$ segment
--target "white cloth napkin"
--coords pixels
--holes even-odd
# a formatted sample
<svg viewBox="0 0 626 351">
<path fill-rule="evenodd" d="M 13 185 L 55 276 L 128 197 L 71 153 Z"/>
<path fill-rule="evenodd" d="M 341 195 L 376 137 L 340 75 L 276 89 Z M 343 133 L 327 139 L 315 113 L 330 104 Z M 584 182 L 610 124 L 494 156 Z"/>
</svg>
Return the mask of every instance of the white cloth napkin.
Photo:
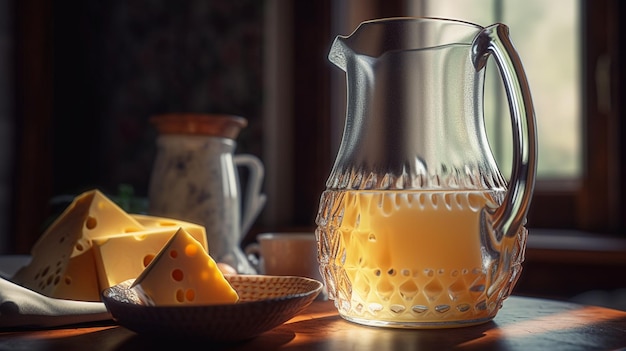
<svg viewBox="0 0 626 351">
<path fill-rule="evenodd" d="M 111 316 L 102 302 L 89 302 L 58 299 L 45 296 L 23 287 L 12 282 L 8 279 L 18 267 L 15 267 L 16 257 L 5 257 L 0 257 L 0 328 L 24 327 L 29 328 L 45 328 L 89 322 L 111 320 Z"/>
</svg>

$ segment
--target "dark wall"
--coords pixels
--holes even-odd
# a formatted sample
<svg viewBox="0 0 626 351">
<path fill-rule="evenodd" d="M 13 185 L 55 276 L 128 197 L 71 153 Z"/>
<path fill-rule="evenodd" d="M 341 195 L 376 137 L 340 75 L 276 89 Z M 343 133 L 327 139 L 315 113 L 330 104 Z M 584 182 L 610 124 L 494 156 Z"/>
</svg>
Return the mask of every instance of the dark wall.
<svg viewBox="0 0 626 351">
<path fill-rule="evenodd" d="M 236 114 L 247 118 L 250 123 L 240 136 L 238 150 L 260 155 L 261 127 L 263 2 L 254 0 L 220 1 L 197 0 L 176 2 L 158 0 L 150 1 L 102 1 L 89 0 L 54 2 L 52 11 L 53 83 L 52 133 L 53 137 L 53 194 L 76 193 L 95 186 L 114 193 L 122 183 L 131 184 L 138 194 L 145 196 L 154 153 L 155 133 L 148 121 L 151 115 L 169 112 L 208 112 Z"/>
<path fill-rule="evenodd" d="M 145 197 L 155 151 L 155 132 L 148 122 L 151 115 L 170 112 L 195 112 L 236 114 L 247 118 L 250 124 L 239 134 L 237 151 L 261 155 L 262 131 L 261 116 L 264 1 L 250 0 L 207 1 L 203 0 L 170 1 L 160 0 L 107 1 L 85 0 L 52 1 L 48 0 L 11 0 L 11 12 L 14 37 L 13 60 L 15 67 L 14 85 L 15 97 L 15 162 L 13 166 L 12 206 L 8 215 L 12 223 L 7 233 L 11 252 L 26 253 L 56 213 L 50 200 L 59 195 L 75 195 L 87 189 L 98 188 L 110 194 L 117 194 L 120 184 L 131 185 L 136 195 Z"/>
</svg>

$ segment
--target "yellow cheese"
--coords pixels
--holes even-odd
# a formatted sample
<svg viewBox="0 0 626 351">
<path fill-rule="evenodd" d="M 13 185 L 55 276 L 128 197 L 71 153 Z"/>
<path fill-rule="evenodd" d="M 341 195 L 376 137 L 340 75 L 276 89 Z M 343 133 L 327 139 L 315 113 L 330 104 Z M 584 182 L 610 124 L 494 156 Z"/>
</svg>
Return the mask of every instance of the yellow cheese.
<svg viewBox="0 0 626 351">
<path fill-rule="evenodd" d="M 180 227 L 189 232 L 208 253 L 208 247 L 205 228 L 202 226 L 186 222 L 156 217 L 137 215 L 130 215 L 141 223 L 148 226 L 145 230 L 133 233 L 109 236 L 94 240 L 93 245 L 100 289 L 101 290 L 138 276 L 165 245 Z"/>
<path fill-rule="evenodd" d="M 92 248 L 92 239 L 114 234 L 140 231 L 144 227 L 96 189 L 79 195 L 50 226 L 37 241 L 31 250 L 32 258 L 31 262 L 17 272 L 12 278 L 16 283 L 48 296 L 58 298 L 91 301 L 100 301 L 100 292 Z"/>
<path fill-rule="evenodd" d="M 146 229 L 166 229 L 170 230 L 172 235 L 181 227 L 183 228 L 202 244 L 206 251 L 209 252 L 208 244 L 205 227 L 202 225 L 176 219 L 149 215 L 135 214 L 129 215 Z"/>
<path fill-rule="evenodd" d="M 150 305 L 198 305 L 236 303 L 239 298 L 237 293 L 232 287 L 218 268 L 215 261 L 204 249 L 201 244 L 190 235 L 184 228 L 180 228 L 146 268 L 136 279 L 133 285 L 143 303 Z"/>
<path fill-rule="evenodd" d="M 71 257 L 67 262 L 64 273 L 61 269 L 58 274 L 47 274 L 48 279 L 54 279 L 59 281 L 54 286 L 53 297 L 66 299 L 90 301 L 100 301 L 100 292 L 97 275 L 94 272 L 94 259 L 93 250 L 85 250 L 82 254 Z M 40 293 L 44 294 L 45 290 Z M 34 290 L 38 289 L 30 288 Z"/>
<path fill-rule="evenodd" d="M 171 218 L 160 217 L 151 215 L 137 214 L 130 214 L 130 216 L 143 226 L 149 228 L 159 227 L 172 228 L 176 230 L 180 227 L 185 227 L 189 226 L 194 227 L 199 226 L 204 227 L 198 224 Z"/>
</svg>

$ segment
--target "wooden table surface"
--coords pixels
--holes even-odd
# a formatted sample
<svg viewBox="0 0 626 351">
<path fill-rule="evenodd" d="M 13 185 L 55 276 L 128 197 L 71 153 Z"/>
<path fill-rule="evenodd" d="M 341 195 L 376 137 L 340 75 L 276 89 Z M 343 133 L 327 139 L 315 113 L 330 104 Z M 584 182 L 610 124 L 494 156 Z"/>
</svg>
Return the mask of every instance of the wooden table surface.
<svg viewBox="0 0 626 351">
<path fill-rule="evenodd" d="M 200 350 L 359 350 L 444 350 L 448 349 L 503 350 L 613 350 L 626 348 L 626 312 L 599 307 L 535 298 L 513 296 L 506 300 L 503 308 L 493 321 L 482 325 L 452 329 L 426 330 L 403 330 L 361 326 L 344 320 L 338 316 L 332 302 L 316 301 L 302 313 L 284 324 L 253 339 L 235 344 L 219 345 L 188 340 L 161 340 L 139 335 L 125 328 L 111 323 L 44 330 L 24 330 L 0 331 L 0 350 L 61 350 L 65 351 L 80 350 Z"/>
</svg>

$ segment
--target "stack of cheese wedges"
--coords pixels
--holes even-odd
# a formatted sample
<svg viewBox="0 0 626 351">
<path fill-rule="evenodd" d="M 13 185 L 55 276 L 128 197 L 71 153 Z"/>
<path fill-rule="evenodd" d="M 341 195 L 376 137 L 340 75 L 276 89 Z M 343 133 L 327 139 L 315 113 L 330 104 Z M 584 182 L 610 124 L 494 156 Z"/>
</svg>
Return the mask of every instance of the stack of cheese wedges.
<svg viewBox="0 0 626 351">
<path fill-rule="evenodd" d="M 32 259 L 30 263 L 16 272 L 12 279 L 16 283 L 50 297 L 65 299 L 89 301 L 100 301 L 100 292 L 104 289 L 132 278 L 136 278 L 151 264 L 159 265 L 154 259 L 171 240 L 180 232 L 185 234 L 185 239 L 195 245 L 197 250 L 204 253 L 208 265 L 212 264 L 220 283 L 230 286 L 208 254 L 208 246 L 204 226 L 173 219 L 127 213 L 98 190 L 92 190 L 79 195 L 49 227 L 36 242 L 31 251 Z M 159 277 L 151 279 L 159 282 Z"/>
</svg>

